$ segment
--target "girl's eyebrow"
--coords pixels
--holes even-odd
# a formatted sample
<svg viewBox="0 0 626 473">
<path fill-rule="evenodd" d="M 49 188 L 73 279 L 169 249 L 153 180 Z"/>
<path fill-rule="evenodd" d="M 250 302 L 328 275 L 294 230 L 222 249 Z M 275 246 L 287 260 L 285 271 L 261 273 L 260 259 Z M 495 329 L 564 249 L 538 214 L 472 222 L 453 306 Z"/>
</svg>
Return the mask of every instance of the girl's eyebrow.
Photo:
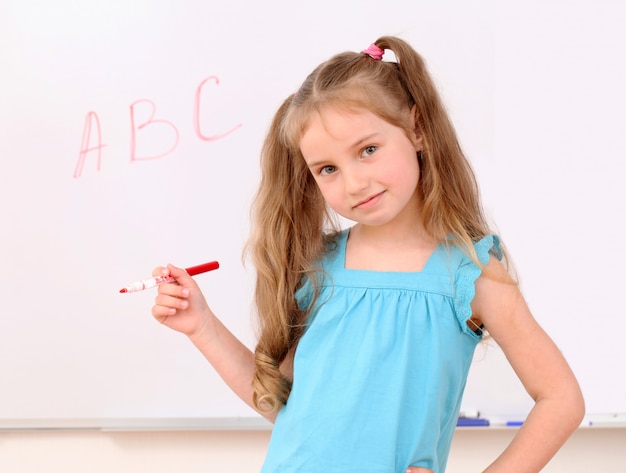
<svg viewBox="0 0 626 473">
<path fill-rule="evenodd" d="M 356 148 L 360 147 L 367 142 L 371 140 L 377 135 L 378 135 L 378 132 L 374 132 L 361 138 L 355 142 L 352 146 L 352 148 Z"/>
<path fill-rule="evenodd" d="M 323 161 L 315 161 L 317 162 L 307 163 L 307 167 L 311 169 L 315 168 L 319 166 L 325 162 Z"/>
<path fill-rule="evenodd" d="M 378 132 L 373 132 L 355 141 L 352 145 L 348 147 L 349 149 L 360 148 L 364 144 L 368 142 L 378 135 Z M 320 165 L 325 164 L 329 160 L 321 160 L 307 163 L 308 168 L 314 168 Z"/>
</svg>

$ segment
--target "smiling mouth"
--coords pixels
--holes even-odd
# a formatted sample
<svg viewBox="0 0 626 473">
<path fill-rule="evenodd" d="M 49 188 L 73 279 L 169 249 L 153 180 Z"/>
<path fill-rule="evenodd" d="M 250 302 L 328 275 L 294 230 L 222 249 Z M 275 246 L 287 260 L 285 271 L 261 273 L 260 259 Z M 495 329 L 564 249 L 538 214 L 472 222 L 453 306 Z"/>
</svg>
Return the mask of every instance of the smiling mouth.
<svg viewBox="0 0 626 473">
<path fill-rule="evenodd" d="M 380 198 L 384 193 L 384 191 L 369 197 L 357 203 L 353 208 L 357 209 L 358 208 L 367 208 L 372 206 L 376 204 Z"/>
</svg>

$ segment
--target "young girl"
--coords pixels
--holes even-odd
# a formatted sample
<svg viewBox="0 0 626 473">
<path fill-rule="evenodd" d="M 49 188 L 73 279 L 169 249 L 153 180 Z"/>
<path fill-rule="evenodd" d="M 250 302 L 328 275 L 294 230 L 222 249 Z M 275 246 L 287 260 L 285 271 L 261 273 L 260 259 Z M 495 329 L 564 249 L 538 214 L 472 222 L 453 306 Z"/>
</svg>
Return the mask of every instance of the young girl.
<svg viewBox="0 0 626 473">
<path fill-rule="evenodd" d="M 174 275 L 178 284 L 161 285 L 152 312 L 159 321 L 187 335 L 239 397 L 275 424 L 263 472 L 444 472 L 473 350 L 487 332 L 500 345 L 535 404 L 510 446 L 487 468 L 488 472 L 537 472 L 544 466 L 581 422 L 584 407 L 577 381 L 557 347 L 535 321 L 506 266 L 506 257 L 498 238 L 490 232 L 482 212 L 474 176 L 421 57 L 403 40 L 383 36 L 362 53 L 342 53 L 321 64 L 277 111 L 262 151 L 262 179 L 255 203 L 255 226 L 249 245 L 257 273 L 255 298 L 260 322 L 259 341 L 253 354 L 226 329 L 211 311 L 194 280 L 178 267 L 157 268 L 153 274 Z M 333 224 L 332 211 L 356 223 L 343 232 Z M 394 51 L 395 62 L 382 61 L 384 50 Z"/>
</svg>

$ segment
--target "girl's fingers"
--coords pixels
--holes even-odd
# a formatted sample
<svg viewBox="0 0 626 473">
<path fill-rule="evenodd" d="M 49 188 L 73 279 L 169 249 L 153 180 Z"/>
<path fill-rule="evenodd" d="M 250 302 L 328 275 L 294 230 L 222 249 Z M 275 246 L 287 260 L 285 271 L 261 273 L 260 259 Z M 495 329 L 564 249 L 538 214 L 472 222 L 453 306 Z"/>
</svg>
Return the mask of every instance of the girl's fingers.
<svg viewBox="0 0 626 473">
<path fill-rule="evenodd" d="M 152 314 L 154 318 L 158 319 L 162 319 L 176 314 L 176 310 L 175 308 L 156 305 L 152 307 Z"/>
<path fill-rule="evenodd" d="M 169 269 L 165 267 L 160 266 L 153 269 L 152 274 L 153 277 L 162 276 L 169 276 Z"/>
<path fill-rule="evenodd" d="M 189 294 L 189 290 L 175 285 L 170 285 L 173 287 L 167 288 L 165 287 L 161 288 L 155 299 L 155 306 L 171 308 L 184 310 L 188 308 L 189 304 L 187 298 Z M 164 292 L 160 292 L 162 288 Z"/>
<path fill-rule="evenodd" d="M 155 301 L 158 301 L 160 296 L 163 296 L 163 302 L 167 301 L 166 297 L 170 297 L 184 299 L 188 298 L 190 294 L 190 290 L 188 288 L 175 284 L 167 283 L 159 285 L 158 290 L 157 296 Z"/>
</svg>

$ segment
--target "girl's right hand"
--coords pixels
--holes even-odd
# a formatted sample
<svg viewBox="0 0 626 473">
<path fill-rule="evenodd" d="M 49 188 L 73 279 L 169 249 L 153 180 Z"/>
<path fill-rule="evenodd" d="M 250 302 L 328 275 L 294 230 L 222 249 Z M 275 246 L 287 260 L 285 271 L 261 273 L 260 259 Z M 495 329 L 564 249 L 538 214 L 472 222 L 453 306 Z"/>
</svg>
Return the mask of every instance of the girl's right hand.
<svg viewBox="0 0 626 473">
<path fill-rule="evenodd" d="M 175 278 L 175 282 L 158 285 L 158 291 L 152 311 L 153 316 L 161 323 L 190 337 L 201 332 L 205 328 L 210 318 L 214 316 L 197 284 L 185 270 L 170 264 L 166 267 L 158 267 L 152 272 L 153 276 L 171 276 Z"/>
</svg>

